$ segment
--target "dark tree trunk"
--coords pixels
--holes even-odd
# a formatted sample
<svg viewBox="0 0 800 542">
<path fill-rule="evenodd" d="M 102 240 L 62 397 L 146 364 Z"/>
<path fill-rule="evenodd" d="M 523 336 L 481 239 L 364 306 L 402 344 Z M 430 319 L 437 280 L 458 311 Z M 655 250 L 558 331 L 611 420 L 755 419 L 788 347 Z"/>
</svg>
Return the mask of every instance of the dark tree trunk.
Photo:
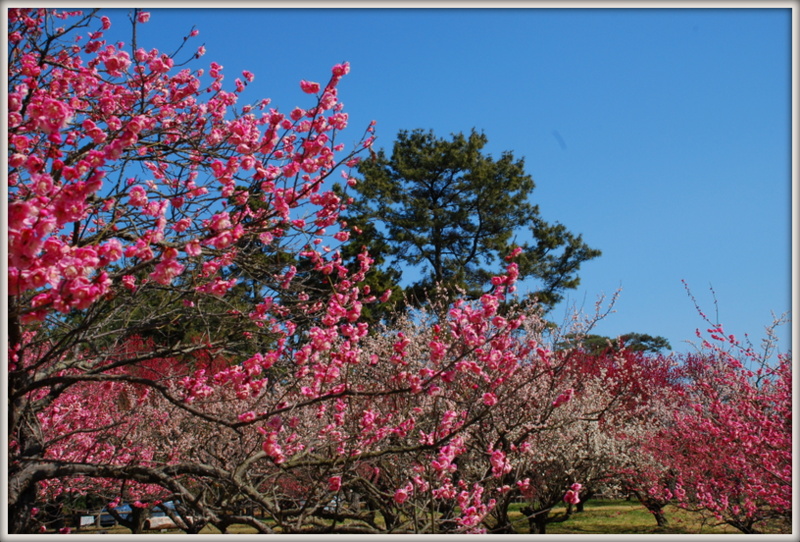
<svg viewBox="0 0 800 542">
<path fill-rule="evenodd" d="M 636 497 L 645 508 L 652 513 L 659 527 L 664 527 L 668 525 L 668 520 L 663 510 L 664 503 L 652 498 L 647 495 L 644 495 L 638 492 L 633 492 Z"/>
<path fill-rule="evenodd" d="M 18 452 L 10 462 L 8 472 L 8 481 L 9 489 L 7 494 L 9 499 L 8 514 L 8 528 L 10 534 L 38 534 L 38 529 L 42 524 L 39 518 L 35 518 L 32 513 L 37 504 L 38 486 L 35 469 L 24 462 L 39 459 L 43 453 L 41 443 L 43 439 L 39 431 L 34 428 L 39 428 L 39 423 L 32 414 L 26 412 L 20 401 L 11 401 L 9 411 L 9 439 L 16 439 Z"/>
<path fill-rule="evenodd" d="M 664 527 L 668 525 L 668 520 L 663 511 L 663 509 L 659 507 L 657 510 L 651 510 L 654 516 L 659 527 Z"/>
<path fill-rule="evenodd" d="M 595 491 L 590 490 L 580 495 L 580 502 L 576 506 L 576 512 L 583 512 L 584 510 L 585 503 L 595 495 Z"/>
<path fill-rule="evenodd" d="M 8 511 L 9 533 L 14 534 L 32 534 L 36 532 L 34 528 L 36 523 L 32 518 L 32 511 L 34 507 L 37 493 L 35 484 L 32 484 L 22 492 L 14 505 L 9 505 Z"/>
<path fill-rule="evenodd" d="M 530 507 L 525 507 L 520 510 L 528 519 L 530 531 L 531 534 L 546 534 L 546 527 L 548 520 L 550 509 L 539 510 L 537 511 Z"/>
<path fill-rule="evenodd" d="M 508 515 L 508 511 L 510 503 L 510 499 L 503 499 L 498 502 L 493 510 L 493 514 L 497 521 L 497 523 L 491 531 L 492 534 L 500 533 L 501 534 L 516 534 L 516 531 Z"/>
<path fill-rule="evenodd" d="M 131 530 L 132 534 L 140 534 L 144 532 L 146 516 L 143 509 L 131 506 L 131 511 L 127 519 L 123 518 L 116 509 L 109 509 L 109 512 L 119 525 L 120 525 Z"/>
</svg>

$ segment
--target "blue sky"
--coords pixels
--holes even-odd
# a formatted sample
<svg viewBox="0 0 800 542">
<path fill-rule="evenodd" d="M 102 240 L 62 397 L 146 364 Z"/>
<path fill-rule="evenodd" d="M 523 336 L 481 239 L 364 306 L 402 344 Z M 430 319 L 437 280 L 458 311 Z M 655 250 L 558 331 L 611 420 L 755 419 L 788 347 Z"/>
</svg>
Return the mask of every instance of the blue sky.
<svg viewBox="0 0 800 542">
<path fill-rule="evenodd" d="M 676 351 L 689 351 L 695 328 L 704 327 L 680 280 L 686 280 L 707 315 L 716 316 L 710 286 L 717 294 L 719 319 L 728 332 L 758 341 L 773 315 L 791 310 L 791 12 L 787 9 L 308 9 L 247 8 L 209 9 L 150 9 L 151 21 L 139 28 L 139 46 L 173 50 L 194 25 L 201 33 L 189 43 L 191 50 L 203 43 L 208 53 L 194 66 L 221 63 L 230 83 L 246 68 L 257 76 L 243 96 L 249 102 L 268 96 L 282 110 L 311 105 L 298 87 L 299 79 L 326 81 L 332 65 L 349 60 L 352 72 L 340 84 L 340 96 L 350 115 L 349 133 L 355 141 L 372 119 L 377 121 L 378 147 L 390 150 L 399 129 L 433 129 L 440 137 L 477 128 L 488 136 L 487 152 L 497 157 L 506 149 L 523 158 L 537 185 L 532 198 L 547 221 L 562 223 L 604 254 L 581 267 L 582 283 L 551 316 L 559 321 L 571 305 L 591 310 L 598 296 L 622 289 L 614 312 L 594 332 L 612 336 L 631 331 L 665 336 Z M 121 32 L 127 9 L 109 13 Z M 789 328 L 785 328 L 783 350 L 789 349 Z"/>
</svg>

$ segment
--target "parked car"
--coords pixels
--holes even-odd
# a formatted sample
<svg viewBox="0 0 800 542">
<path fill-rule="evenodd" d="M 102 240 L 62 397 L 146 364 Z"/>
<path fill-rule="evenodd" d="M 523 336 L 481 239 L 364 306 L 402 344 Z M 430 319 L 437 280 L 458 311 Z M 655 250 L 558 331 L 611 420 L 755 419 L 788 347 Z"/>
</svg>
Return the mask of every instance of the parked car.
<svg viewBox="0 0 800 542">
<path fill-rule="evenodd" d="M 168 509 L 174 512 L 176 508 L 174 501 L 167 501 L 158 506 L 153 507 L 150 513 L 150 517 L 163 517 L 167 515 L 165 511 L 161 507 Z"/>
<path fill-rule="evenodd" d="M 109 512 L 107 508 L 103 508 L 100 514 L 100 526 L 105 527 L 114 526 L 117 522 L 113 515 Z M 116 512 L 124 519 L 129 520 L 132 510 L 129 504 L 123 503 L 115 507 Z"/>
</svg>

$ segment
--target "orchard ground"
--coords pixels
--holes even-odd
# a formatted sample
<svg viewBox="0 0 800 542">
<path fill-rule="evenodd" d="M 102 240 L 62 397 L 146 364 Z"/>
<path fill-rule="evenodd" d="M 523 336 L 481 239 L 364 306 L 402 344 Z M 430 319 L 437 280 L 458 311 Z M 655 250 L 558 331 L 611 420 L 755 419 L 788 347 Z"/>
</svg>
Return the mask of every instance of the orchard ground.
<svg viewBox="0 0 800 542">
<path fill-rule="evenodd" d="M 738 534 L 742 534 L 731 526 L 709 523 L 699 515 L 672 505 L 664 508 L 670 524 L 664 527 L 657 526 L 651 513 L 635 499 L 593 499 L 588 501 L 583 512 L 573 513 L 569 519 L 564 520 L 566 507 L 559 505 L 553 511 L 554 521 L 548 525 L 548 534 Z M 520 511 L 523 504 L 513 505 L 514 511 L 511 515 L 517 534 L 529 534 L 527 522 Z M 120 526 L 108 528 L 84 528 L 72 533 L 91 534 L 130 534 L 130 530 Z M 228 533 L 243 534 L 251 534 L 257 532 L 252 528 L 242 525 L 230 528 Z M 219 534 L 219 531 L 209 526 L 204 529 L 200 534 Z M 176 529 L 167 530 L 149 531 L 153 533 L 182 533 Z M 769 533 L 780 533 L 777 529 Z"/>
</svg>

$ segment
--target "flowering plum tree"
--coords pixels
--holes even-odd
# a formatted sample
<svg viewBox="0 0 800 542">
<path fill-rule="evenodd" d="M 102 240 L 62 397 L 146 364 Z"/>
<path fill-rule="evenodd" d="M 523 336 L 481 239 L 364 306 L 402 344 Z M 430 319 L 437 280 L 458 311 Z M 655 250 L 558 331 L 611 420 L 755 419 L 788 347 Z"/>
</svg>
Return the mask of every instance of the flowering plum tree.
<svg viewBox="0 0 800 542">
<path fill-rule="evenodd" d="M 594 493 L 617 485 L 619 469 L 627 463 L 636 443 L 619 437 L 635 432 L 639 420 L 648 418 L 648 412 L 656 409 L 669 376 L 671 361 L 667 358 L 624 350 L 597 356 L 578 350 L 556 350 L 539 362 L 541 374 L 525 383 L 526 402 L 516 405 L 516 413 L 506 419 L 517 420 L 517 427 L 501 424 L 496 425 L 499 440 L 507 440 L 515 444 L 508 452 L 509 471 L 513 473 L 504 483 L 508 485 L 506 496 L 495 509 L 498 528 L 509 530 L 508 507 L 512 501 L 523 497 L 528 503 L 523 509 L 529 521 L 531 532 L 544 533 L 548 522 L 553 520 L 549 511 L 563 501 L 577 506 Z M 568 519 L 575 508 L 569 505 L 564 519 Z M 528 359 L 529 366 L 536 364 L 538 360 Z M 529 427 L 528 431 L 518 432 L 521 427 Z"/>
<path fill-rule="evenodd" d="M 647 447 L 651 454 L 674 474 L 674 483 L 654 485 L 650 493 L 672 493 L 679 506 L 703 512 L 746 533 L 758 533 L 770 520 L 790 524 L 792 500 L 792 462 L 791 458 L 792 400 L 791 356 L 781 353 L 775 366 L 762 365 L 755 371 L 745 368 L 745 362 L 756 357 L 752 350 L 739 347 L 734 335 L 725 336 L 718 325 L 709 330 L 713 342 L 705 341 L 705 353 L 687 357 L 684 368 L 688 382 L 682 407 L 674 412 L 673 422 L 656 434 Z"/>
<path fill-rule="evenodd" d="M 361 304 L 370 301 L 356 286 L 359 272 L 345 272 L 331 244 L 347 238 L 337 218 L 343 202 L 324 186 L 334 171 L 355 166 L 358 152 L 370 146 L 372 125 L 354 150 L 346 151 L 336 136 L 348 123 L 336 86 L 349 69 L 347 64 L 335 65 L 328 83 L 300 82 L 313 103 L 285 114 L 264 101 L 239 107 L 239 97 L 254 75 L 244 71 L 232 91 L 224 90 L 222 66 L 212 62 L 208 71 L 184 67 L 178 56 L 104 40 L 112 21 L 101 14 L 37 9 L 10 9 L 9 14 L 9 194 L 8 223 L 9 347 L 9 507 L 12 532 L 29 532 L 35 527 L 32 513 L 38 492 L 78 476 L 155 483 L 181 494 L 168 480 L 183 472 L 180 467 L 145 467 L 152 452 L 99 438 L 105 429 L 123 426 L 121 416 L 144 416 L 115 406 L 123 393 L 154 394 L 190 415 L 233 429 L 235 423 L 191 405 L 225 383 L 240 396 L 257 396 L 290 355 L 286 345 L 295 332 L 294 314 L 320 320 L 325 330 L 338 333 L 357 319 Z M 295 266 L 279 258 L 258 267 L 258 302 L 245 309 L 225 301 L 247 261 L 250 245 L 272 254 L 293 253 L 329 280 L 328 303 L 304 303 Z M 130 338 L 178 321 L 193 322 L 195 334 L 151 344 L 149 350 L 125 350 Z M 213 351 L 246 361 L 221 373 L 193 362 L 200 353 Z M 169 370 L 155 374 L 132 370 L 152 360 L 172 360 Z M 308 401 L 319 395 L 325 375 L 319 374 L 312 380 Z M 150 14 L 136 10 L 131 24 L 146 24 Z M 348 335 L 356 340 L 361 331 L 353 326 Z M 254 344 L 271 347 L 255 355 Z M 201 46 L 188 60 L 205 53 Z M 69 442 L 71 451 L 55 451 Z M 360 273 L 370 265 L 365 255 Z"/>
</svg>

